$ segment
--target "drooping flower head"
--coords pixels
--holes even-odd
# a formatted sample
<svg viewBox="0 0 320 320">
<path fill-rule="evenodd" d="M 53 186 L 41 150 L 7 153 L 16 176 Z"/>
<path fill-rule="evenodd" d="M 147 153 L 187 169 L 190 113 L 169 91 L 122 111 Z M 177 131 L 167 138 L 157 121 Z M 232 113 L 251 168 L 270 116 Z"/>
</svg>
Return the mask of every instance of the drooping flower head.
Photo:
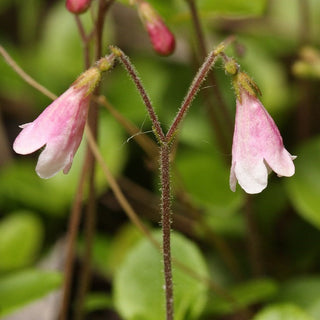
<svg viewBox="0 0 320 320">
<path fill-rule="evenodd" d="M 68 10 L 69 11 L 75 14 L 80 14 L 85 12 L 90 7 L 91 1 L 92 0 L 66 0 L 66 7 Z"/>
<path fill-rule="evenodd" d="M 237 180 L 242 188 L 248 193 L 253 194 L 260 192 L 267 187 L 268 175 L 270 170 L 274 171 L 279 177 L 284 176 L 289 177 L 293 175 L 295 171 L 293 160 L 296 157 L 291 155 L 284 147 L 281 135 L 275 123 L 262 104 L 257 97 L 257 87 L 245 73 L 240 72 L 235 79 L 236 82 L 235 87 L 237 95 L 235 124 L 232 149 L 232 163 L 230 177 L 230 189 L 235 192 Z"/>
<path fill-rule="evenodd" d="M 161 55 L 170 55 L 174 51 L 175 47 L 175 38 L 171 32 L 165 24 L 160 16 L 151 5 L 147 2 L 143 0 L 136 0 L 138 11 L 142 21 L 148 33 L 153 47 L 155 51 Z"/>
<path fill-rule="evenodd" d="M 111 64 L 108 58 L 102 58 L 96 65 L 85 72 L 72 84 L 68 90 L 50 104 L 33 122 L 25 124 L 21 126 L 22 130 L 15 140 L 13 146 L 15 152 L 23 155 L 32 153 L 45 146 L 39 157 L 36 169 L 37 174 L 42 178 L 50 178 L 62 170 L 65 174 L 69 172 L 73 161 L 74 156 L 81 142 L 89 108 L 90 99 L 95 88 L 101 78 L 101 72 L 110 68 Z"/>
</svg>

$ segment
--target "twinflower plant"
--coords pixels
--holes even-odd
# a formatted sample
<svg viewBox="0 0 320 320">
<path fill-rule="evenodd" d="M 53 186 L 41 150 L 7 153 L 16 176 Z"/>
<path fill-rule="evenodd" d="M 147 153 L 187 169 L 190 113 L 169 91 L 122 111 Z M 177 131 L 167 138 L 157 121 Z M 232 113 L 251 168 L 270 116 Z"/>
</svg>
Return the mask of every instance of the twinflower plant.
<svg viewBox="0 0 320 320">
<path fill-rule="evenodd" d="M 74 155 L 78 148 L 81 141 L 88 112 L 89 102 L 97 85 L 101 80 L 101 73 L 112 68 L 115 62 L 119 60 L 135 84 L 145 106 L 153 126 L 153 130 L 159 146 L 159 152 L 161 192 L 161 202 L 160 207 L 162 231 L 162 244 L 165 298 L 166 302 L 166 320 L 174 320 L 174 290 L 172 272 L 171 243 L 171 225 L 173 217 L 171 206 L 172 191 L 170 175 L 172 146 L 180 126 L 204 80 L 219 57 L 223 57 L 226 72 L 232 75 L 234 88 L 236 93 L 236 117 L 232 150 L 232 163 L 230 177 L 230 189 L 235 192 L 237 180 L 246 193 L 260 193 L 267 185 L 268 173 L 271 168 L 280 176 L 292 176 L 295 170 L 293 162 L 294 157 L 284 148 L 282 138 L 276 125 L 257 97 L 259 90 L 257 86 L 248 75 L 239 70 L 239 66 L 234 60 L 227 57 L 224 52 L 225 48 L 229 43 L 230 39 L 216 47 L 207 57 L 194 78 L 180 107 L 167 132 L 163 131 L 162 126 L 149 97 L 135 68 L 128 57 L 122 50 L 114 46 L 110 46 L 111 54 L 99 60 L 94 66 L 83 73 L 71 86 L 67 91 L 58 98 L 33 122 L 22 126 L 23 130 L 15 140 L 13 147 L 16 152 L 22 154 L 31 153 L 45 146 L 39 158 L 36 170 L 39 176 L 43 178 L 49 178 L 61 170 L 66 174 L 70 169 Z"/>
</svg>

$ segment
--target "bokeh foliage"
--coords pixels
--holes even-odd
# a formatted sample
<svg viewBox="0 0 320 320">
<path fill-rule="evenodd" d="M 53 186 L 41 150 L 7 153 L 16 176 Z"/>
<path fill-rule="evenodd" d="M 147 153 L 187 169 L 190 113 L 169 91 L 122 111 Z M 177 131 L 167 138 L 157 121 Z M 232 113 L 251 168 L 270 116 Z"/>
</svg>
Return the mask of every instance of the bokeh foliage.
<svg viewBox="0 0 320 320">
<path fill-rule="evenodd" d="M 320 1 L 316 0 L 249 1 L 245 0 L 211 1 L 197 0 L 197 5 L 208 44 L 211 48 L 230 34 L 236 35 L 237 43 L 226 51 L 238 60 L 242 68 L 256 80 L 263 94 L 261 99 L 279 126 L 287 149 L 297 156 L 295 177 L 280 179 L 271 174 L 268 189 L 257 195 L 248 198 L 239 187 L 236 193 L 231 192 L 228 186 L 232 131 L 225 122 L 223 128 L 227 133 L 228 154 L 219 147 L 219 138 L 208 120 L 202 93 L 214 91 L 210 84 L 206 84 L 195 100 L 179 134 L 172 175 L 174 186 L 174 239 L 173 250 L 175 257 L 200 273 L 204 278 L 196 280 L 175 267 L 177 319 L 220 319 L 246 311 L 256 320 L 301 320 L 320 319 L 320 231 L 320 167 L 319 56 Z M 0 71 L 1 134 L 5 141 L 0 161 L 0 318 L 60 287 L 62 280 L 61 271 L 42 271 L 39 266 L 64 235 L 83 160 L 84 145 L 79 149 L 69 176 L 59 175 L 49 180 L 41 180 L 34 172 L 37 155 L 24 157 L 13 154 L 11 145 L 19 130 L 18 125 L 30 121 L 50 103 L 49 99 L 24 83 L 1 58 Z M 160 270 L 161 256 L 128 221 L 109 189 L 102 172 L 98 168 L 97 175 L 98 224 L 94 246 L 94 273 L 99 275 L 99 281 L 93 283 L 86 305 L 88 318 L 98 310 L 110 310 L 126 319 L 162 319 L 162 274 Z M 83 70 L 82 47 L 74 19 L 64 6 L 64 1 L 26 0 L 1 0 L 0 5 L 0 42 L 24 70 L 54 93 L 61 94 Z M 133 61 L 154 103 L 164 128 L 170 124 L 197 68 L 195 55 L 199 52 L 187 3 L 182 0 L 149 0 L 167 21 L 178 40 L 176 53 L 170 58 L 157 57 L 150 47 L 148 39 L 128 1 L 120 0 L 107 16 L 103 46 L 106 53 L 109 44 L 119 45 Z M 160 220 L 157 209 L 159 190 L 157 170 L 153 170 L 144 153 L 109 113 L 101 108 L 99 146 L 112 172 L 119 178 L 124 176 L 144 189 L 143 193 L 135 194 L 136 188 L 125 184 L 128 198 L 146 223 L 156 229 Z M 149 120 L 139 95 L 122 68 L 118 67 L 104 76 L 102 92 L 119 112 L 151 137 Z M 227 109 L 234 118 L 235 100 L 230 81 L 219 66 L 214 72 Z M 260 269 L 256 267 L 248 248 L 253 245 L 259 251 Z M 207 277 L 223 288 L 232 301 L 210 286 Z M 92 26 L 91 12 L 80 17 L 88 31 Z M 81 230 L 78 255 L 80 265 L 84 237 Z M 314 51 L 312 57 L 301 54 L 306 45 Z M 253 228 L 248 222 L 248 209 L 256 222 Z M 303 20 L 301 5 L 304 1 L 308 20 Z M 259 243 L 252 243 L 252 232 L 258 235 Z M 131 22 L 131 28 L 123 29 L 126 18 Z M 294 67 L 298 61 L 303 69 Z"/>
</svg>

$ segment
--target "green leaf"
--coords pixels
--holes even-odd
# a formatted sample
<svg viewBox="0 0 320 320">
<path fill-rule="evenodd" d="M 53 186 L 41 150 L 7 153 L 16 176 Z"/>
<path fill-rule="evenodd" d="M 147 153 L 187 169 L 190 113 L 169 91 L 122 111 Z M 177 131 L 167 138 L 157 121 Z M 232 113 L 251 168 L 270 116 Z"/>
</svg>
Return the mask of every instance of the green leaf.
<svg viewBox="0 0 320 320">
<path fill-rule="evenodd" d="M 230 0 L 218 1 L 206 0 L 197 1 L 197 3 L 200 11 L 202 15 L 206 15 L 214 13 L 214 14 L 231 15 L 244 16 L 253 15 L 258 16 L 262 15 L 265 11 L 267 3 L 267 0 L 256 0 L 252 1 L 242 0 Z"/>
<path fill-rule="evenodd" d="M 179 150 L 177 156 L 176 163 L 187 191 L 189 192 L 195 202 L 201 206 L 204 206 L 212 212 L 229 213 L 235 212 L 243 204 L 243 197 L 240 191 L 233 193 L 229 187 L 229 171 L 223 163 L 217 152 L 204 152 L 195 148 L 194 150 Z"/>
<path fill-rule="evenodd" d="M 179 11 L 182 11 L 178 9 L 182 7 L 184 7 L 184 3 L 179 2 L 181 1 L 171 0 L 165 0 L 167 1 L 159 0 L 147 0 L 161 16 L 165 21 L 168 17 L 169 19 L 173 16 Z M 132 4 L 132 1 L 128 0 L 119 0 L 119 2 L 120 2 L 127 5 Z"/>
<path fill-rule="evenodd" d="M 61 285 L 62 281 L 62 274 L 55 272 L 50 272 L 33 269 L 11 274 L 0 279 L 0 316 L 6 315 L 21 307 L 26 304 L 31 302 L 47 294 Z"/>
<path fill-rule="evenodd" d="M 277 302 L 288 303 L 292 303 L 306 310 L 318 320 L 320 319 L 319 306 L 320 308 L 320 276 L 309 276 L 305 277 L 295 278 L 284 283 L 280 288 L 279 294 L 276 299 Z"/>
<path fill-rule="evenodd" d="M 112 308 L 113 306 L 113 301 L 111 296 L 104 293 L 96 292 L 94 293 L 89 293 L 86 298 L 84 305 L 84 310 L 85 308 L 86 312 L 90 312 L 103 309 Z"/>
<path fill-rule="evenodd" d="M 270 299 L 275 296 L 278 290 L 278 287 L 274 280 L 270 279 L 256 279 L 243 283 L 232 288 L 229 290 L 230 295 L 233 299 L 233 301 L 227 300 L 220 296 L 214 295 L 210 300 L 210 304 L 207 308 L 211 313 L 218 314 L 227 314 L 235 312 L 235 308 L 241 308 L 249 306 L 253 304 L 264 302 Z"/>
<path fill-rule="evenodd" d="M 116 307 L 122 317 L 127 320 L 163 320 L 165 317 L 165 305 L 163 285 L 164 281 L 162 267 L 162 258 L 160 253 L 147 239 L 143 239 L 131 251 L 116 274 L 114 286 L 114 297 Z M 207 284 L 192 277 L 184 272 L 175 265 L 173 271 L 175 314 L 175 320 L 190 319 L 197 319 L 204 307 L 206 301 L 207 291 Z M 199 275 L 206 278 L 208 274 L 204 259 L 196 246 L 191 241 L 176 233 L 172 233 L 172 254 L 174 258 L 182 262 Z M 161 236 L 157 231 L 154 235 L 160 242 Z"/>
<path fill-rule="evenodd" d="M 41 246 L 43 235 L 43 227 L 41 222 L 36 215 L 31 212 L 25 211 L 11 212 L 8 216 L 1 220 L 0 225 L 0 271 L 10 271 L 10 270 L 27 266 L 34 261 Z"/>
<path fill-rule="evenodd" d="M 126 224 L 120 228 L 116 235 L 113 237 L 111 246 L 110 250 L 109 263 L 110 272 L 115 273 L 120 266 L 122 264 L 128 253 L 136 244 L 143 237 L 141 233 L 137 228 L 137 227 L 130 223 L 131 224 Z"/>
<path fill-rule="evenodd" d="M 270 306 L 265 308 L 256 315 L 253 319 L 254 320 L 314 320 L 314 318 L 313 318 L 303 310 L 298 307 L 294 305 L 288 304 L 278 304 L 280 305 L 276 305 Z"/>
<path fill-rule="evenodd" d="M 320 196 L 319 198 L 320 190 L 320 165 L 319 167 L 320 159 L 320 137 L 318 137 L 301 146 L 296 152 L 299 157 L 295 160 L 296 172 L 294 176 L 286 181 L 286 186 L 290 200 L 297 211 L 300 215 L 315 227 L 320 228 Z"/>
</svg>

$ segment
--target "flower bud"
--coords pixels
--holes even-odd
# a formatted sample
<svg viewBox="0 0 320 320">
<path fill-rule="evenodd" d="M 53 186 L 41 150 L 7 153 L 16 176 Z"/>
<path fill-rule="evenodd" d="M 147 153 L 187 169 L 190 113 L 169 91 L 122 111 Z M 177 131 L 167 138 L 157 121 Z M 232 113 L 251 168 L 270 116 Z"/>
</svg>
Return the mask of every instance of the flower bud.
<svg viewBox="0 0 320 320">
<path fill-rule="evenodd" d="M 92 0 L 66 0 L 66 6 L 68 10 L 69 11 L 75 14 L 80 14 L 85 12 L 90 7 L 91 1 Z"/>
<path fill-rule="evenodd" d="M 162 19 L 159 15 L 149 3 L 142 0 L 138 0 L 140 1 L 136 1 L 141 19 L 149 35 L 152 44 L 155 51 L 161 55 L 170 55 L 174 51 L 175 45 L 175 40 L 174 36 L 165 24 Z"/>
</svg>

